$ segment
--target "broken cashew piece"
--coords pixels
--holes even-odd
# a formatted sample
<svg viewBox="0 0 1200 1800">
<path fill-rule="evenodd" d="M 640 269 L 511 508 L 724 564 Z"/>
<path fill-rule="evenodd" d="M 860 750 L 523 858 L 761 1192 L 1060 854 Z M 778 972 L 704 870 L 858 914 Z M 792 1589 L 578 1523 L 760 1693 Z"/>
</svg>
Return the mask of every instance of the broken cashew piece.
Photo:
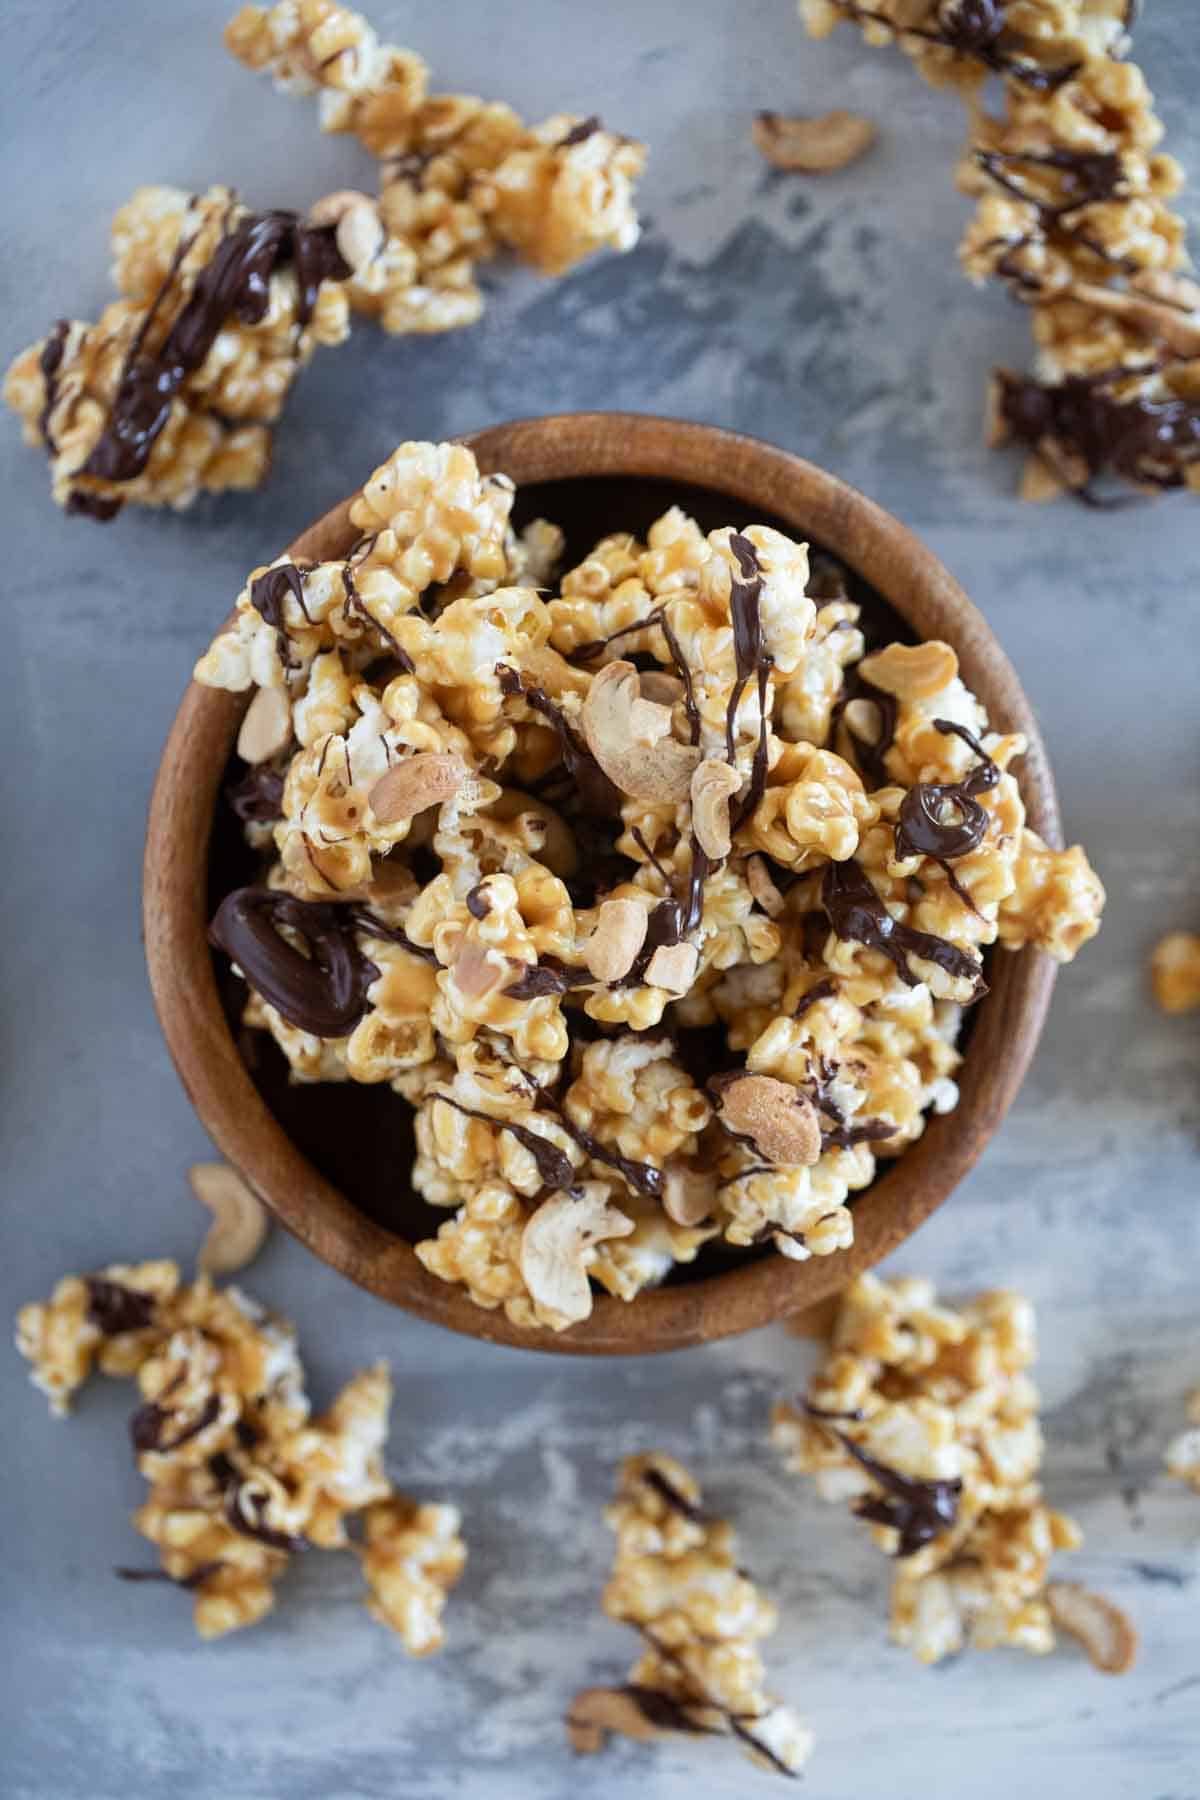
<svg viewBox="0 0 1200 1800">
<path fill-rule="evenodd" d="M 581 946 L 585 966 L 598 981 L 614 982 L 626 975 L 632 967 L 645 940 L 648 924 L 648 914 L 645 906 L 633 899 L 616 898 L 603 901 L 598 910 L 595 928 Z"/>
<path fill-rule="evenodd" d="M 730 801 L 741 785 L 741 776 L 735 767 L 723 759 L 705 758 L 694 771 L 690 788 L 693 828 L 701 849 L 710 860 L 718 861 L 729 855 L 731 848 L 730 823 Z"/>
<path fill-rule="evenodd" d="M 695 978 L 698 962 L 698 951 L 694 945 L 684 942 L 678 944 L 661 946 L 655 950 L 646 968 L 645 981 L 647 985 L 656 986 L 680 995 L 688 994 Z"/>
<path fill-rule="evenodd" d="M 721 1082 L 715 1089 L 719 1120 L 732 1134 L 749 1138 L 767 1161 L 782 1166 L 812 1166 L 821 1155 L 821 1131 L 816 1111 L 810 1099 L 790 1084 L 768 1076 L 747 1073 Z"/>
<path fill-rule="evenodd" d="M 641 697 L 638 670 L 629 662 L 619 661 L 607 665 L 594 676 L 581 712 L 585 739 L 597 763 L 617 788 L 632 798 L 664 803 L 676 803 L 688 799 L 692 775 L 700 759 L 700 749 L 680 744 L 671 736 L 671 710 Z"/>
<path fill-rule="evenodd" d="M 310 210 L 309 219 L 314 226 L 336 226 L 335 239 L 338 250 L 354 274 L 364 269 L 377 255 L 383 244 L 385 235 L 376 203 L 363 193 L 355 190 L 339 190 L 319 200 Z"/>
<path fill-rule="evenodd" d="M 368 803 L 377 821 L 385 825 L 397 823 L 412 817 L 433 805 L 440 804 L 457 794 L 467 775 L 466 766 L 456 754 L 436 752 L 419 752 L 388 769 L 373 785 L 368 796 Z"/>
<path fill-rule="evenodd" d="M 716 1205 L 717 1181 L 715 1172 L 680 1159 L 667 1161 L 663 1170 L 663 1210 L 673 1223 L 686 1228 L 695 1227 L 711 1216 Z"/>
<path fill-rule="evenodd" d="M 555 1330 L 588 1318 L 594 1304 L 587 1269 L 587 1252 L 600 1240 L 629 1235 L 634 1229 L 633 1221 L 608 1204 L 601 1189 L 585 1187 L 577 1198 L 561 1191 L 550 1196 L 531 1216 L 523 1229 L 519 1257 L 521 1277 L 539 1312 Z"/>
<path fill-rule="evenodd" d="M 1045 1596 L 1053 1621 L 1080 1643 L 1097 1669 L 1108 1674 L 1123 1674 L 1133 1665 L 1138 1647 L 1138 1633 L 1127 1615 L 1108 1599 L 1074 1582 L 1052 1582 L 1046 1587 Z"/>
<path fill-rule="evenodd" d="M 260 1251 L 269 1227 L 269 1216 L 264 1206 L 240 1175 L 226 1163 L 212 1162 L 193 1165 L 188 1172 L 189 1182 L 196 1197 L 213 1214 L 213 1221 L 199 1253 L 197 1265 L 199 1273 L 218 1276 L 233 1274 L 247 1266 Z"/>
<path fill-rule="evenodd" d="M 952 647 L 944 641 L 933 639 L 915 645 L 891 644 L 884 649 L 863 659 L 859 666 L 860 673 L 874 686 L 904 701 L 917 701 L 941 694 L 958 675 L 958 659 Z"/>
<path fill-rule="evenodd" d="M 238 755 L 247 763 L 257 765 L 268 760 L 283 750 L 290 741 L 292 733 L 291 705 L 286 690 L 281 687 L 260 687 L 255 694 L 242 720 L 236 746 Z"/>
<path fill-rule="evenodd" d="M 816 174 L 836 171 L 858 160 L 870 147 L 876 136 L 875 126 L 867 118 L 842 110 L 836 110 L 818 117 L 788 116 L 769 111 L 758 112 L 752 126 L 753 141 L 766 160 L 781 170 Z"/>
<path fill-rule="evenodd" d="M 770 876 L 764 856 L 755 853 L 747 859 L 746 871 L 748 884 L 752 897 L 769 917 L 775 918 L 781 915 L 785 907 L 784 898 Z"/>
<path fill-rule="evenodd" d="M 601 1750 L 609 1734 L 616 1733 L 646 1743 L 666 1735 L 666 1728 L 658 1726 L 647 1717 L 632 1694 L 619 1688 L 592 1687 L 579 1692 L 571 1702 L 566 1718 L 568 1738 L 573 1749 L 579 1754 L 592 1754 Z"/>
</svg>

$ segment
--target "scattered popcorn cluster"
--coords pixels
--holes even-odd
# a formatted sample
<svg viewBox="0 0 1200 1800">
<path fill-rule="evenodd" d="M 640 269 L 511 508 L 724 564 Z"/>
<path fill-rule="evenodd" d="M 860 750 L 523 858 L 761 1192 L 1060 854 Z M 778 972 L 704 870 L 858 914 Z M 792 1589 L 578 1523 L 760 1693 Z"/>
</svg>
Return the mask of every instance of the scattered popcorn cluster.
<svg viewBox="0 0 1200 1800">
<path fill-rule="evenodd" d="M 930 1280 L 885 1281 L 868 1273 L 846 1290 L 826 1362 L 811 1381 L 805 1402 L 777 1406 L 771 1435 L 792 1471 L 814 1477 L 818 1493 L 830 1502 L 849 1501 L 856 1516 L 869 1522 L 876 1545 L 896 1559 L 891 1608 L 891 1636 L 928 1665 L 964 1649 L 1011 1646 L 1042 1654 L 1054 1648 L 1056 1624 L 1081 1639 L 1098 1668 L 1116 1674 L 1131 1666 L 1137 1636 L 1119 1609 L 1074 1584 L 1050 1581 L 1049 1564 L 1054 1551 L 1077 1549 L 1083 1539 L 1075 1522 L 1045 1505 L 1038 1477 L 1043 1451 L 1038 1394 L 1028 1373 L 1036 1357 L 1035 1318 L 1029 1301 L 1010 1291 L 987 1292 L 957 1311 L 939 1303 Z"/>
<path fill-rule="evenodd" d="M 372 1614 L 398 1634 L 410 1654 L 423 1655 L 440 1648 L 445 1599 L 462 1572 L 466 1553 L 453 1505 L 419 1505 L 394 1492 L 383 1466 L 392 1389 L 386 1365 L 362 1371 L 348 1383 L 325 1414 L 312 1418 L 294 1329 L 235 1288 L 217 1291 L 207 1276 L 185 1285 L 174 1262 L 154 1261 L 61 1279 L 48 1301 L 23 1306 L 17 1318 L 17 1344 L 54 1411 L 63 1415 L 92 1370 L 136 1380 L 142 1400 L 129 1422 L 133 1453 L 150 1491 L 133 1524 L 159 1550 L 159 1569 L 120 1571 L 130 1580 L 164 1579 L 192 1592 L 196 1631 L 209 1639 L 257 1622 L 274 1606 L 274 1589 L 293 1555 L 313 1547 L 352 1550 L 360 1557 Z M 365 1542 L 350 1534 L 350 1522 L 361 1521 Z"/>
<path fill-rule="evenodd" d="M 127 503 L 185 508 L 201 493 L 256 487 L 269 471 L 273 426 L 297 374 L 318 348 L 346 341 L 352 309 L 376 317 L 388 333 L 442 331 L 475 322 L 484 304 L 474 276 L 477 263 L 510 250 L 547 275 L 560 275 L 600 246 L 629 250 L 639 235 L 633 192 L 644 163 L 644 147 L 604 130 L 597 119 L 560 114 L 531 129 L 507 106 L 458 95 L 429 95 L 426 66 L 414 53 L 379 43 L 363 18 L 326 0 L 286 0 L 269 10 L 245 7 L 225 33 L 231 51 L 252 67 L 269 69 L 283 87 L 320 88 L 325 129 L 353 131 L 382 161 L 379 200 L 349 190 L 324 197 L 305 218 L 288 211 L 252 212 L 225 186 L 197 195 L 163 185 L 141 187 L 115 217 L 112 234 L 113 276 L 120 295 L 94 324 L 66 318 L 16 358 L 5 379 L 4 397 L 23 422 L 26 441 L 48 454 L 53 498 L 70 513 L 110 520 Z"/>
<path fill-rule="evenodd" d="M 599 1751 L 610 1731 L 645 1740 L 673 1733 L 734 1736 L 759 1765 L 786 1775 L 796 1775 L 811 1756 L 813 1735 L 790 1708 L 766 1691 L 758 1641 L 775 1630 L 778 1610 L 737 1563 L 737 1547 L 731 1525 L 704 1512 L 700 1487 L 677 1460 L 660 1452 L 629 1457 L 621 1467 L 617 1498 L 605 1514 L 617 1540 L 613 1573 L 603 1595 L 603 1610 L 611 1618 L 633 1626 L 645 1646 L 623 1686 L 591 1688 L 578 1693 L 567 1714 L 568 1733 L 574 1749 L 584 1753 Z"/>
<path fill-rule="evenodd" d="M 1066 489 L 1090 500 L 1101 477 L 1113 477 L 1147 491 L 1200 486 L 1200 287 L 1179 272 L 1187 264 L 1184 220 L 1168 205 L 1184 183 L 1180 165 L 1157 148 L 1164 132 L 1143 73 L 1124 57 L 1135 10 L 1133 0 L 874 0 L 799 0 L 809 32 L 822 37 L 843 19 L 858 24 L 868 44 L 898 42 L 927 81 L 957 89 L 969 106 L 971 136 L 959 170 L 959 186 L 978 203 L 960 252 L 964 271 L 975 282 L 997 279 L 1030 308 L 1037 358 L 1034 377 L 998 371 L 992 384 L 992 441 L 1017 443 L 1030 452 L 1022 490 L 1029 499 L 1046 499 Z M 1001 111 L 991 116 L 981 104 L 981 87 L 993 76 L 1000 82 Z"/>
<path fill-rule="evenodd" d="M 717 1238 L 745 1249 L 768 1241 L 791 1258 L 833 1254 L 853 1240 L 849 1197 L 923 1131 L 927 1109 L 953 1109 L 960 1015 L 984 990 L 983 947 L 1036 945 L 1065 961 L 1097 930 L 1104 893 L 1081 849 L 1052 850 L 1027 828 L 1012 765 L 1025 740 L 993 731 L 947 643 L 887 644 L 866 655 L 858 608 L 829 567 L 811 582 L 806 548 L 762 525 L 709 533 L 673 508 L 646 535 L 611 534 L 555 583 L 561 535 L 545 520 L 512 534 L 513 483 L 480 472 L 466 447 L 407 443 L 373 474 L 350 509 L 360 539 L 341 560 L 301 567 L 285 558 L 254 572 L 195 674 L 202 684 L 254 693 L 238 744 L 248 768 L 230 793 L 256 847 L 274 853 L 264 882 L 226 896 L 210 932 L 250 985 L 247 1023 L 270 1031 L 298 1080 L 386 1082 L 417 1108 L 415 1189 L 450 1218 L 417 1252 L 427 1269 L 520 1325 L 564 1329 L 590 1314 L 593 1282 L 628 1301 Z"/>
</svg>

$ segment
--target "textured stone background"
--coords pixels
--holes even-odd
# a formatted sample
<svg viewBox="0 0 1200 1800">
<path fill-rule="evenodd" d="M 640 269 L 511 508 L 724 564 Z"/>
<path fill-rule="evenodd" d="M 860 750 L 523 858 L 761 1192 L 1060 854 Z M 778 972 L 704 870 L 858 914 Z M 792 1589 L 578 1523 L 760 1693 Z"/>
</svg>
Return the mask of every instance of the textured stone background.
<svg viewBox="0 0 1200 1800">
<path fill-rule="evenodd" d="M 595 405 L 657 410 L 743 428 L 803 452 L 868 490 L 928 538 L 988 613 L 1042 713 L 1070 834 L 1086 841 L 1111 892 L 1104 935 L 1060 981 L 1051 1025 L 1022 1098 L 971 1180 L 896 1262 L 961 1290 L 998 1281 L 1027 1288 L 1041 1304 L 1049 1495 L 1088 1528 L 1078 1572 L 1130 1605 L 1144 1636 L 1137 1672 L 1110 1686 L 1067 1647 L 1048 1663 L 997 1652 L 927 1673 L 885 1642 L 886 1568 L 844 1518 L 786 1483 L 763 1439 L 769 1401 L 804 1378 L 809 1352 L 776 1329 L 701 1353 L 605 1366 L 472 1347 L 360 1295 L 279 1235 L 254 1271 L 253 1288 L 298 1318 L 318 1398 L 369 1358 L 390 1356 L 399 1378 L 392 1463 L 406 1486 L 463 1501 L 472 1549 L 443 1658 L 411 1665 L 361 1611 L 350 1559 L 316 1555 L 295 1568 L 273 1619 L 214 1648 L 194 1642 L 181 1596 L 117 1584 L 109 1570 L 137 1555 L 125 1515 L 140 1493 L 122 1446 L 126 1391 L 100 1385 L 68 1427 L 47 1419 L 14 1354 L 0 1359 L 7 1451 L 0 1491 L 0 1607 L 8 1651 L 0 1698 L 0 1793 L 8 1800 L 419 1800 L 731 1795 L 769 1787 L 731 1750 L 621 1748 L 578 1768 L 565 1755 L 557 1718 L 572 1687 L 622 1667 L 631 1645 L 595 1608 L 610 1549 L 599 1515 L 617 1456 L 649 1441 L 685 1454 L 743 1524 L 747 1556 L 784 1605 L 772 1668 L 821 1736 L 806 1788 L 815 1800 L 996 1800 L 1064 1785 L 1102 1800 L 1195 1800 L 1200 1793 L 1200 1503 L 1159 1474 L 1160 1451 L 1199 1375 L 1197 1025 L 1158 1018 L 1145 993 L 1144 957 L 1162 929 L 1197 920 L 1197 564 L 1200 510 L 1184 499 L 1108 515 L 1016 505 L 1013 466 L 980 447 L 982 371 L 1025 347 L 1022 317 L 961 283 L 951 257 L 965 211 L 949 180 L 961 126 L 953 103 L 920 87 L 897 57 L 805 42 L 785 0 L 614 0 L 586 12 L 557 0 L 427 6 L 375 0 L 376 23 L 431 58 L 439 85 L 506 97 L 529 114 L 592 109 L 652 144 L 642 246 L 553 287 L 505 270 L 482 326 L 441 340 L 388 340 L 366 329 L 300 381 L 265 493 L 203 504 L 186 517 L 129 514 L 107 529 L 59 518 L 11 419 L 0 428 L 8 587 L 0 758 L 5 773 L 0 1181 L 7 1208 L 0 1311 L 47 1290 L 59 1274 L 119 1257 L 192 1252 L 201 1229 L 182 1172 L 209 1149 L 169 1065 L 150 1007 L 138 934 L 139 861 L 147 794 L 162 739 L 191 664 L 248 569 L 355 484 L 403 436 L 434 437 L 525 413 Z M 274 96 L 221 52 L 218 0 L 7 0 L 0 94 L 5 140 L 1 352 L 6 359 L 65 310 L 92 317 L 107 298 L 107 217 L 138 182 L 229 180 L 260 204 L 296 204 L 369 175 L 351 143 L 318 138 L 306 105 Z M 812 184 L 768 173 L 746 134 L 755 107 L 820 111 L 834 103 L 880 120 L 880 146 L 860 167 Z M 1138 39 L 1178 154 L 1200 162 L 1200 37 L 1193 0 L 1154 0 Z"/>
</svg>

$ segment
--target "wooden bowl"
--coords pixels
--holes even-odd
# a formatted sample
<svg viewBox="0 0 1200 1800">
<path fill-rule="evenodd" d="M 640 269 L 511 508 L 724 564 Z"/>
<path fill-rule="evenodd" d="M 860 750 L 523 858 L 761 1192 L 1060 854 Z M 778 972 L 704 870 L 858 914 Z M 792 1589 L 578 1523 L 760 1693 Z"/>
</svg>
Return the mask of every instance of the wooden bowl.
<svg viewBox="0 0 1200 1800">
<path fill-rule="evenodd" d="M 211 1138 L 286 1227 L 325 1262 L 398 1307 L 476 1338 L 514 1346 L 579 1354 L 645 1353 L 692 1346 L 817 1308 L 816 1318 L 845 1283 L 895 1249 L 951 1194 L 1003 1119 L 1033 1055 L 1051 994 L 1055 965 L 1040 952 L 994 953 L 990 992 L 974 1012 L 955 1112 L 931 1118 L 925 1134 L 852 1203 L 856 1238 L 850 1251 L 798 1264 L 770 1251 L 641 1295 L 632 1304 L 598 1293 L 591 1318 L 561 1334 L 521 1330 L 422 1269 L 410 1245 L 358 1210 L 296 1147 L 262 1099 L 240 1055 L 222 1006 L 207 939 L 210 841 L 220 785 L 248 698 L 191 684 L 183 699 L 163 754 L 151 805 L 144 871 L 144 924 L 150 979 L 162 1029 L 182 1080 Z M 706 490 L 718 522 L 775 521 L 832 553 L 873 587 L 918 637 L 947 639 L 957 651 L 964 680 L 986 706 L 993 729 L 1024 732 L 1030 746 L 1018 772 L 1030 825 L 1052 843 L 1061 842 L 1056 800 L 1045 750 L 1018 678 L 983 618 L 939 561 L 905 527 L 851 487 L 792 454 L 716 428 L 637 415 L 576 413 L 497 426 L 466 439 L 485 471 L 505 470 L 519 485 L 563 483 L 553 498 L 538 497 L 555 519 L 622 481 L 634 524 L 659 512 L 672 496 L 654 483 Z M 297 538 L 289 553 L 301 561 L 340 558 L 357 536 L 344 501 Z"/>
</svg>

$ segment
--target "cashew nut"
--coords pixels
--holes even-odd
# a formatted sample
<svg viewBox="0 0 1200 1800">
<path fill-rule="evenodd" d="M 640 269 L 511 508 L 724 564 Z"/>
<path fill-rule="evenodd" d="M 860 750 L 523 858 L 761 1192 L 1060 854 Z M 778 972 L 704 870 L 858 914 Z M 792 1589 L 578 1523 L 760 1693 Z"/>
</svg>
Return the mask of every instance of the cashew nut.
<svg viewBox="0 0 1200 1800">
<path fill-rule="evenodd" d="M 700 762 L 692 775 L 690 791 L 694 832 L 701 849 L 711 860 L 719 860 L 729 855 L 731 847 L 729 801 L 742 784 L 739 772 L 728 761 L 709 757 Z"/>
<path fill-rule="evenodd" d="M 645 980 L 648 985 L 659 987 L 680 995 L 688 994 L 695 978 L 698 962 L 698 951 L 694 945 L 683 942 L 675 945 L 663 945 L 656 949 L 646 968 Z"/>
<path fill-rule="evenodd" d="M 569 1742 L 578 1754 L 592 1754 L 602 1749 L 608 1735 L 614 1732 L 639 1741 L 651 1741 L 665 1735 L 665 1728 L 655 1725 L 640 1708 L 633 1694 L 619 1688 L 592 1687 L 579 1692 L 571 1702 L 566 1719 Z"/>
<path fill-rule="evenodd" d="M 688 798 L 692 775 L 700 759 L 700 749 L 679 744 L 671 736 L 671 713 L 669 708 L 641 698 L 638 671 L 629 662 L 619 661 L 606 665 L 593 679 L 581 712 L 584 735 L 596 761 L 615 786 L 630 797 L 661 803 L 677 803 Z"/>
<path fill-rule="evenodd" d="M 238 1173 L 227 1164 L 215 1162 L 192 1165 L 187 1174 L 195 1197 L 213 1213 L 213 1222 L 201 1248 L 197 1261 L 198 1271 L 210 1275 L 233 1274 L 248 1265 L 261 1249 L 269 1227 L 269 1217 L 264 1206 Z"/>
<path fill-rule="evenodd" d="M 875 127 L 868 119 L 843 110 L 835 110 L 820 117 L 791 117 L 768 111 L 760 112 L 753 121 L 752 132 L 756 146 L 767 161 L 778 169 L 815 174 L 836 171 L 859 159 L 873 143 L 876 135 Z"/>
<path fill-rule="evenodd" d="M 715 1088 L 719 1121 L 734 1135 L 748 1137 L 766 1160 L 781 1166 L 811 1166 L 818 1161 L 821 1151 L 821 1129 L 813 1102 L 790 1084 L 767 1076 L 748 1073 L 722 1082 Z"/>
<path fill-rule="evenodd" d="M 1125 1673 L 1135 1660 L 1138 1646 L 1137 1632 L 1127 1615 L 1108 1599 L 1072 1582 L 1050 1582 L 1044 1592 L 1053 1621 L 1080 1643 L 1097 1669 L 1108 1674 Z"/>
<path fill-rule="evenodd" d="M 950 645 L 940 640 L 929 640 L 916 645 L 890 644 L 884 649 L 863 659 L 859 666 L 860 672 L 872 685 L 904 701 L 920 701 L 942 693 L 958 675 L 958 659 Z"/>
<path fill-rule="evenodd" d="M 586 1186 L 577 1198 L 561 1191 L 551 1195 L 531 1216 L 523 1229 L 519 1258 L 521 1277 L 540 1314 L 556 1330 L 588 1318 L 592 1309 L 592 1294 L 587 1271 L 591 1246 L 603 1239 L 627 1236 L 635 1229 L 633 1221 L 607 1203 L 603 1189 Z"/>
<path fill-rule="evenodd" d="M 747 859 L 746 871 L 748 884 L 752 897 L 769 917 L 775 918 L 781 915 L 785 906 L 784 898 L 770 876 L 764 857 L 755 853 Z"/>
<path fill-rule="evenodd" d="M 253 697 L 241 723 L 236 746 L 238 755 L 248 764 L 262 764 L 287 747 L 292 735 L 291 707 L 286 690 L 281 687 L 260 687 Z"/>
<path fill-rule="evenodd" d="M 695 1227 L 712 1215 L 716 1202 L 717 1182 L 715 1173 L 682 1159 L 669 1159 L 663 1168 L 663 1208 L 669 1220 L 682 1227 Z"/>
<path fill-rule="evenodd" d="M 317 201 L 310 210 L 309 221 L 314 226 L 336 226 L 335 239 L 339 253 L 355 274 L 366 268 L 379 252 L 385 235 L 376 203 L 366 195 L 356 190 L 339 190 Z"/>
<path fill-rule="evenodd" d="M 408 819 L 433 805 L 442 803 L 456 794 L 467 776 L 467 768 L 460 758 L 452 753 L 419 752 L 392 766 L 372 785 L 367 801 L 377 821 L 385 826 Z"/>
<path fill-rule="evenodd" d="M 648 914 L 645 906 L 633 899 L 615 898 L 603 901 L 598 910 L 595 928 L 581 946 L 584 962 L 589 971 L 598 981 L 614 982 L 626 975 L 632 967 L 645 940 L 648 923 Z"/>
<path fill-rule="evenodd" d="M 372 205 L 369 196 L 358 190 L 337 190 L 317 200 L 309 210 L 308 221 L 314 227 L 337 225 L 345 214 L 353 208 L 362 204 Z"/>
</svg>

